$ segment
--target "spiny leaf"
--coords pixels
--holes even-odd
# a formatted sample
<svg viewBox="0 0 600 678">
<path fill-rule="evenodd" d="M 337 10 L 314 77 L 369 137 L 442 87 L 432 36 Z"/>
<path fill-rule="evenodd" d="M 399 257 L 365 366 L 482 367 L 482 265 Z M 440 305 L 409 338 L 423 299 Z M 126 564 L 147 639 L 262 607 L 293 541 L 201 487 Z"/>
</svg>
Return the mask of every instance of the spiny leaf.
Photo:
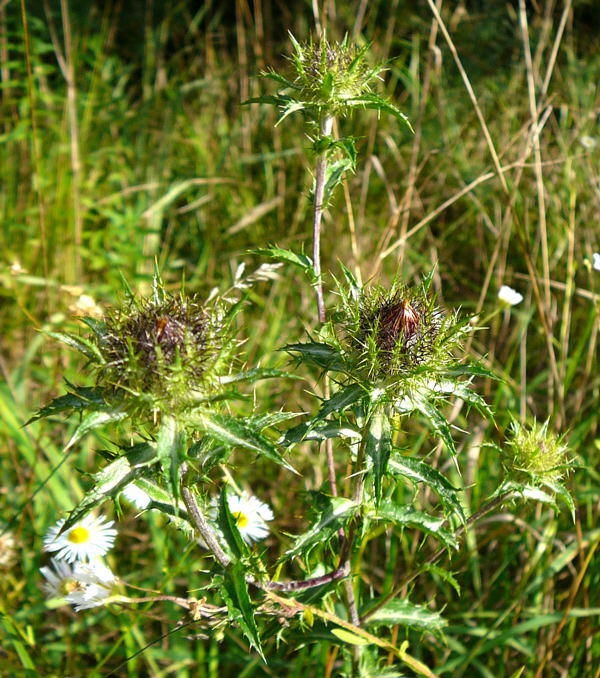
<svg viewBox="0 0 600 678">
<path fill-rule="evenodd" d="M 317 416 L 307 422 L 304 422 L 288 430 L 281 440 L 281 444 L 287 447 L 293 444 L 300 442 L 330 414 L 334 412 L 339 413 L 362 398 L 365 394 L 363 388 L 357 384 L 350 384 L 339 391 L 329 399 L 323 402 Z"/>
<path fill-rule="evenodd" d="M 170 417 L 165 417 L 162 422 L 159 431 L 157 439 L 157 456 L 164 475 L 168 482 L 171 489 L 172 495 L 176 500 L 176 505 L 179 497 L 179 489 L 180 469 L 185 457 L 186 444 L 185 439 L 185 433 L 179 429 L 174 420 Z"/>
<path fill-rule="evenodd" d="M 282 107 L 287 105 L 291 100 L 291 98 L 284 95 L 260 95 L 262 96 L 253 97 L 248 99 L 243 102 L 242 101 L 242 105 L 247 105 L 256 103 L 261 104 L 266 104 L 273 105 L 278 107 Z"/>
<path fill-rule="evenodd" d="M 423 571 L 431 573 L 437 576 L 444 581 L 450 584 L 456 592 L 459 597 L 461 592 L 460 586 L 455 578 L 452 573 L 440 566 L 433 564 L 428 564 L 422 568 Z"/>
<path fill-rule="evenodd" d="M 63 412 L 78 410 L 82 411 L 90 407 L 97 408 L 105 405 L 102 389 L 94 387 L 72 387 L 76 391 L 53 399 L 49 404 L 42 408 L 24 424 L 26 426 L 35 421 L 44 418 Z"/>
<path fill-rule="evenodd" d="M 332 413 L 340 413 L 360 400 L 365 394 L 363 387 L 359 384 L 354 383 L 347 386 L 339 390 L 329 399 L 323 402 L 317 416 L 320 421 Z"/>
<path fill-rule="evenodd" d="M 51 337 L 58 340 L 80 352 L 93 362 L 103 364 L 104 362 L 104 357 L 96 345 L 89 340 L 83 337 L 78 337 L 71 334 L 56 332 L 47 332 L 46 334 Z"/>
<path fill-rule="evenodd" d="M 280 411 L 259 415 L 254 415 L 248 418 L 250 425 L 259 431 L 269 427 L 273 427 L 285 421 L 296 418 L 302 414 L 302 412 L 290 412 Z"/>
<path fill-rule="evenodd" d="M 553 492 L 565 503 L 568 508 L 574 523 L 576 518 L 576 507 L 573 498 L 566 488 L 561 482 L 546 480 L 543 485 Z"/>
<path fill-rule="evenodd" d="M 273 70 L 269 70 L 261 73 L 261 77 L 267 78 L 272 80 L 283 86 L 288 88 L 297 89 L 294 83 L 284 77 Z"/>
<path fill-rule="evenodd" d="M 390 501 L 382 502 L 377 510 L 370 516 L 376 520 L 383 520 L 399 526 L 407 525 L 418 528 L 424 532 L 437 538 L 448 547 L 457 548 L 458 546 L 456 539 L 451 533 L 443 529 L 444 520 L 439 518 L 435 518 L 410 506 L 400 506 Z"/>
<path fill-rule="evenodd" d="M 406 115 L 399 110 L 395 105 L 373 93 L 366 93 L 359 96 L 347 99 L 346 104 L 353 106 L 361 106 L 365 108 L 377 110 L 379 112 L 387 112 L 406 124 L 413 134 L 414 131 Z"/>
<path fill-rule="evenodd" d="M 308 531 L 297 538 L 290 549 L 286 553 L 286 557 L 292 557 L 300 553 L 305 553 L 317 544 L 324 543 L 349 521 L 360 508 L 356 503 L 347 499 L 336 497 L 330 497 L 320 494 L 319 496 L 324 505 L 316 520 Z"/>
<path fill-rule="evenodd" d="M 379 505 L 381 498 L 382 480 L 386 471 L 392 447 L 391 436 L 391 428 L 389 418 L 386 413 L 382 408 L 378 408 L 370 419 L 365 448 L 366 454 L 371 458 L 373 465 L 374 484 L 376 505 Z"/>
<path fill-rule="evenodd" d="M 229 446 L 245 448 L 257 453 L 295 473 L 295 469 L 283 458 L 276 446 L 248 423 L 229 415 L 212 413 L 203 410 L 194 417 L 194 421 L 209 435 L 216 440 Z"/>
<path fill-rule="evenodd" d="M 65 451 L 69 450 L 76 443 L 86 434 L 95 429 L 110 423 L 115 423 L 124 419 L 127 417 L 127 413 L 117 408 L 95 411 L 93 411 L 85 416 L 80 423 L 71 437 L 65 448 Z"/>
<path fill-rule="evenodd" d="M 432 403 L 424 398 L 418 398 L 414 399 L 416 409 L 420 411 L 443 441 L 452 455 L 456 456 L 456 450 L 452 436 L 450 426 L 448 422 Z"/>
<path fill-rule="evenodd" d="M 487 403 L 481 396 L 471 389 L 467 383 L 454 383 L 454 387 L 451 391 L 451 394 L 461 399 L 469 405 L 474 407 L 483 415 L 492 421 L 494 418 L 493 411 Z"/>
<path fill-rule="evenodd" d="M 223 384 L 228 384 L 242 382 L 247 382 L 252 383 L 259 380 L 273 378 L 303 379 L 301 377 L 289 372 L 273 368 L 254 368 L 247 371 L 223 377 L 219 380 Z"/>
<path fill-rule="evenodd" d="M 230 565 L 227 569 L 219 587 L 220 592 L 224 599 L 228 609 L 229 617 L 238 624 L 250 643 L 258 652 L 265 662 L 258 629 L 254 617 L 254 611 L 248 591 L 248 587 L 245 577 L 245 566 L 238 562 Z"/>
<path fill-rule="evenodd" d="M 328 164 L 324 189 L 324 202 L 328 203 L 330 200 L 336 187 L 341 183 L 344 175 L 347 171 L 355 169 L 351 160 L 346 157 Z"/>
<path fill-rule="evenodd" d="M 333 422 L 325 421 L 326 422 L 319 423 L 304 436 L 304 440 L 323 440 L 331 438 L 352 438 L 356 439 L 361 437 L 360 432 L 347 425 L 341 425 Z"/>
<path fill-rule="evenodd" d="M 347 367 L 346 363 L 338 350 L 328 344 L 317 342 L 307 342 L 303 343 L 289 344 L 280 349 L 299 356 L 303 361 L 311 363 L 327 370 L 344 371 Z"/>
<path fill-rule="evenodd" d="M 452 377 L 465 375 L 486 377 L 498 381 L 503 381 L 502 378 L 491 370 L 476 362 L 470 362 L 465 365 L 458 366 L 452 369 L 447 372 L 448 376 Z"/>
<path fill-rule="evenodd" d="M 312 280 L 316 278 L 312 260 L 306 254 L 297 254 L 290 250 L 281 248 L 274 246 L 269 246 L 271 247 L 253 250 L 253 253 L 269 257 L 285 263 L 289 263 L 300 268 L 311 276 Z"/>
<path fill-rule="evenodd" d="M 458 491 L 440 472 L 424 462 L 413 458 L 395 454 L 389 461 L 388 469 L 391 473 L 403 476 L 417 482 L 423 482 L 438 494 L 443 504 L 448 507 L 456 513 L 464 524 L 466 520 L 463 508 L 456 495 Z"/>
<path fill-rule="evenodd" d="M 381 625 L 390 626 L 399 625 L 422 630 L 426 630 L 434 634 L 438 633 L 447 625 L 447 621 L 437 612 L 428 610 L 426 607 L 411 603 L 408 599 L 402 600 L 392 600 L 368 617 L 366 621 L 367 625 Z M 369 613 L 366 609 L 362 614 Z M 375 599 L 374 604 L 378 603 Z"/>
</svg>

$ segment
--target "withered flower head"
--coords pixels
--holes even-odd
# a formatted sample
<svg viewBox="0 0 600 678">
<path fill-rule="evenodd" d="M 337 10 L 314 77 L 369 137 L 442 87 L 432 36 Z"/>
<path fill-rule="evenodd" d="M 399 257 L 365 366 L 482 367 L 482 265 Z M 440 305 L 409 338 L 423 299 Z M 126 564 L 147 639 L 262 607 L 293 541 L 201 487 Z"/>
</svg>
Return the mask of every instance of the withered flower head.
<svg viewBox="0 0 600 678">
<path fill-rule="evenodd" d="M 372 382 L 397 381 L 403 377 L 410 377 L 421 373 L 425 376 L 433 376 L 454 361 L 453 351 L 458 344 L 460 332 L 454 314 L 446 315 L 437 306 L 425 288 L 413 289 L 407 286 L 395 284 L 389 290 L 377 285 L 363 288 L 356 299 L 346 297 L 343 312 L 348 355 L 361 373 Z"/>
<path fill-rule="evenodd" d="M 148 396 L 156 407 L 176 407 L 198 398 L 198 393 L 208 392 L 214 384 L 216 375 L 228 341 L 219 313 L 213 308 L 207 309 L 194 298 L 179 294 L 172 296 L 160 289 L 150 300 L 132 299 L 127 307 L 108 313 L 98 345 L 105 361 L 99 368 L 98 380 L 104 385 L 126 391 L 134 396 Z"/>
</svg>

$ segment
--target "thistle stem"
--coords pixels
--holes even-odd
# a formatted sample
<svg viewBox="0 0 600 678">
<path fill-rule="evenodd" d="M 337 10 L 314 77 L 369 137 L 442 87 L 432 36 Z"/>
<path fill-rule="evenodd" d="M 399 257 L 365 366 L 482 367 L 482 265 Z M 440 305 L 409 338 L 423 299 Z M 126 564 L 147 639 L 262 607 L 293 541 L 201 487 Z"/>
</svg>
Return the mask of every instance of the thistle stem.
<svg viewBox="0 0 600 678">
<path fill-rule="evenodd" d="M 183 500 L 188 512 L 189 517 L 192 523 L 197 530 L 204 541 L 222 567 L 226 568 L 230 564 L 231 560 L 222 549 L 212 528 L 209 524 L 194 498 L 192 493 L 188 487 L 183 484 L 181 490 Z"/>
<path fill-rule="evenodd" d="M 319 322 L 325 323 L 326 317 L 322 281 L 321 277 L 320 244 L 321 225 L 323 210 L 323 204 L 326 172 L 327 166 L 327 157 L 326 152 L 322 152 L 317 158 L 315 170 L 314 209 L 313 218 L 313 264 L 316 277 L 316 284 L 318 315 Z M 320 130 L 321 138 L 331 135 L 334 119 L 332 115 L 327 114 L 321 119 Z"/>
<path fill-rule="evenodd" d="M 365 451 L 370 422 L 370 417 L 367 417 L 362 432 L 362 436 L 355 463 L 354 464 L 354 473 L 358 474 L 355 478 L 355 482 L 353 494 L 353 500 L 357 503 L 361 503 L 363 498 L 365 477 L 361 469 L 364 465 Z M 360 618 L 358 612 L 351 578 L 344 585 L 351 621 L 356 626 L 360 626 Z M 349 574 L 351 571 L 351 555 L 352 547 L 356 531 L 355 525 L 353 524 L 346 530 L 343 545 L 343 554 L 346 560 L 345 565 Z"/>
<path fill-rule="evenodd" d="M 181 492 L 183 500 L 187 510 L 190 521 L 200 534 L 202 538 L 221 566 L 226 569 L 232 561 L 219 544 L 217 536 L 198 505 L 192 491 L 182 482 Z M 340 564 L 336 570 L 317 577 L 310 578 L 305 580 L 294 580 L 287 582 L 277 582 L 266 579 L 258 580 L 250 575 L 246 576 L 246 581 L 263 590 L 288 592 L 305 590 L 345 578 L 349 573 L 349 562 L 345 556 L 340 558 Z M 182 465 L 183 475 L 185 480 L 185 465 Z"/>
</svg>

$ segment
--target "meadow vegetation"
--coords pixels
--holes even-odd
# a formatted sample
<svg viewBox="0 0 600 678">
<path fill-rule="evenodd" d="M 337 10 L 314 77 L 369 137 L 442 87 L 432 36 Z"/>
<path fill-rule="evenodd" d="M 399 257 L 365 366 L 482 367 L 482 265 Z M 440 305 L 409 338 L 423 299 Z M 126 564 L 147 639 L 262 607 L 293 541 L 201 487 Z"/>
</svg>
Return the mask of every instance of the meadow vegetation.
<svg viewBox="0 0 600 678">
<path fill-rule="evenodd" d="M 294 628 L 277 644 L 272 620 L 261 628 L 267 664 L 233 623 L 213 634 L 170 603 L 102 607 L 80 612 L 48 604 L 41 588 L 42 537 L 82 499 L 116 439 L 113 430 L 96 429 L 63 452 L 78 424 L 76 415 L 24 423 L 69 384 L 94 385 L 85 359 L 48 334 L 82 331 L 77 316 L 101 317 L 132 292 L 149 296 L 157 269 L 168 292 L 206 295 L 239 283 L 241 263 L 247 274 L 272 261 L 259 252 L 271 246 L 311 254 L 313 159 L 299 113 L 276 125 L 278 110 L 244 101 L 276 91 L 273 83 L 256 76 L 269 67 L 287 72 L 288 30 L 303 41 L 326 24 L 328 37 L 371 43 L 369 59 L 387 64 L 378 91 L 407 116 L 413 128 L 358 107 L 334 125 L 333 135 L 354 136 L 359 158 L 323 213 L 321 252 L 326 307 L 339 306 L 344 267 L 360 282 L 420 284 L 428 275 L 439 307 L 455 309 L 478 330 L 464 338 L 466 353 L 483 368 L 472 386 L 494 411 L 493 422 L 454 397 L 444 409 L 457 451 L 456 463 L 424 422 L 412 418 L 399 437 L 405 453 L 439 468 L 458 488 L 466 516 L 476 514 L 504 478 L 504 465 L 519 456 L 504 443 L 514 429 L 524 445 L 537 445 L 518 425 L 548 432 L 577 468 L 565 480 L 576 507 L 574 517 L 566 504 L 515 498 L 460 535 L 461 548 L 428 563 L 437 546 L 420 532 L 384 529 L 363 544 L 358 575 L 366 589 L 394 590 L 446 620 L 442 629 L 396 624 L 386 636 L 440 676 L 596 678 L 600 675 L 598 523 L 600 271 L 593 268 L 593 253 L 600 251 L 600 54 L 597 34 L 587 27 L 594 3 L 478 3 L 332 2 L 315 18 L 311 3 L 235 2 L 229 3 L 87 3 L 83 8 L 61 3 L 0 3 L 0 201 L 1 209 L 0 306 L 3 339 L 0 350 L 0 451 L 2 462 L 0 561 L 0 674 L 20 676 L 351 676 L 352 647 L 319 623 Z M 126 581 L 145 590 L 203 598 L 207 554 L 153 510 L 142 515 L 123 501 L 115 515 L 120 536 L 109 559 Z M 279 349 L 305 340 L 318 327 L 314 288 L 300 269 L 286 264 L 243 291 L 247 300 L 236 319 L 243 366 L 288 369 L 291 356 Z M 272 565 L 310 521 L 312 490 L 328 490 L 324 446 L 304 442 L 286 456 L 300 475 L 237 449 L 230 460 L 236 483 L 269 503 L 275 517 L 263 550 Z M 267 380 L 242 389 L 244 408 L 301 413 L 316 409 L 310 388 L 326 398 L 318 370 L 300 366 L 301 379 Z M 398 495 L 425 508 L 438 505 L 433 491 L 406 485 Z M 498 291 L 507 284 L 525 297 L 514 307 L 500 305 Z M 389 676 L 417 675 L 389 653 Z M 342 454 L 335 452 L 341 487 L 350 471 Z M 330 612 L 347 614 L 340 602 Z"/>
</svg>

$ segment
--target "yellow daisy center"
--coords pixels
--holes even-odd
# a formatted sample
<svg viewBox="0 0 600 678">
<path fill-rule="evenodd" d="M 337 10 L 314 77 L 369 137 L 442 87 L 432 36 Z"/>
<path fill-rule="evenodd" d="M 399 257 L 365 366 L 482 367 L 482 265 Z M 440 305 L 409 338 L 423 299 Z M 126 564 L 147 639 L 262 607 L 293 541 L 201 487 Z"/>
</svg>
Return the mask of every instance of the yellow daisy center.
<svg viewBox="0 0 600 678">
<path fill-rule="evenodd" d="M 79 590 L 82 586 L 75 579 L 67 578 L 61 582 L 59 588 L 60 592 L 64 597 L 75 591 Z"/>
<path fill-rule="evenodd" d="M 87 528 L 79 526 L 75 528 L 69 532 L 68 539 L 71 542 L 75 544 L 80 544 L 89 541 L 90 536 L 90 532 Z"/>
<path fill-rule="evenodd" d="M 235 518 L 237 527 L 239 528 L 243 528 L 247 526 L 249 521 L 248 522 L 248 518 L 244 513 L 240 512 L 233 512 L 232 515 Z"/>
</svg>

